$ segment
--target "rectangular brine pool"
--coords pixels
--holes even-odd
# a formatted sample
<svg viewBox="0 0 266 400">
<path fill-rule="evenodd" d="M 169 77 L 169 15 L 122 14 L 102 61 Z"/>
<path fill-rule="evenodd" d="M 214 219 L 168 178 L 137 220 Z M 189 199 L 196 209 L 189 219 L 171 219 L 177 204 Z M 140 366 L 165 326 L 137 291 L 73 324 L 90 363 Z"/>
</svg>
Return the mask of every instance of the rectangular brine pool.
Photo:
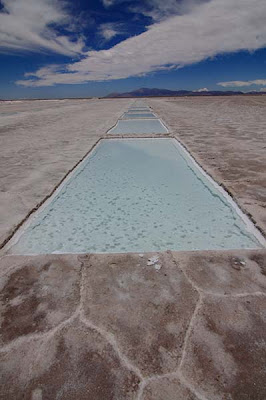
<svg viewBox="0 0 266 400">
<path fill-rule="evenodd" d="M 118 135 L 125 134 L 140 134 L 138 135 L 147 134 L 165 134 L 169 133 L 165 125 L 158 119 L 129 119 L 127 120 L 118 120 L 117 124 L 113 128 L 108 131 L 108 134 Z"/>
<path fill-rule="evenodd" d="M 151 109 L 147 107 L 144 107 L 140 108 L 130 108 L 129 107 L 128 112 L 132 113 L 130 112 L 150 112 L 151 110 Z"/>
<path fill-rule="evenodd" d="M 152 139 L 103 139 L 59 188 L 55 193 L 15 236 L 10 243 L 9 252 L 16 254 L 61 253 L 93 253 L 164 251 L 168 249 L 177 250 L 233 249 L 263 247 L 263 239 L 253 225 L 241 212 L 226 193 L 201 170 L 175 139 L 166 138 Z"/>
<path fill-rule="evenodd" d="M 153 119 L 157 117 L 152 113 L 150 112 L 137 113 L 127 112 L 123 114 L 122 119 Z"/>
</svg>

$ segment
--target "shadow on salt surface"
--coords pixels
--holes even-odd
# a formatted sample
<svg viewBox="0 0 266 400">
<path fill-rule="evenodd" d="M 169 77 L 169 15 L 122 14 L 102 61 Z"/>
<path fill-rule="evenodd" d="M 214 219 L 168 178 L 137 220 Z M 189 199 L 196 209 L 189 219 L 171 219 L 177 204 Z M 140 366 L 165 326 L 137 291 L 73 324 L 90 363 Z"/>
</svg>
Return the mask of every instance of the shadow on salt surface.
<svg viewBox="0 0 266 400">
<path fill-rule="evenodd" d="M 137 119 L 133 120 L 118 120 L 117 124 L 110 130 L 106 133 L 115 135 L 124 134 L 165 134 L 169 133 L 168 129 L 165 127 L 159 119 L 146 119 L 140 120 Z"/>
</svg>

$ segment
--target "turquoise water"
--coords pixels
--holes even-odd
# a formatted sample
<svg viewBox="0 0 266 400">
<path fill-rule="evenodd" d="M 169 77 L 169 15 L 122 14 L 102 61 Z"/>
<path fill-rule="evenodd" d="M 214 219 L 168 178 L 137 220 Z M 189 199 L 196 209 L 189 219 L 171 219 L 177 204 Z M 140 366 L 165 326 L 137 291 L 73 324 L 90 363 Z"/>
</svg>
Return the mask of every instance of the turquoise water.
<svg viewBox="0 0 266 400">
<path fill-rule="evenodd" d="M 99 144 L 64 185 L 61 190 L 45 208 L 39 212 L 17 242 L 11 249 L 11 253 L 24 254 L 63 252 L 81 253 L 86 252 L 141 252 L 167 250 L 190 250 L 254 248 L 261 247 L 254 236 L 248 232 L 245 223 L 226 199 L 190 160 L 174 139 L 167 138 L 163 139 L 112 139 L 102 140 Z"/>
<path fill-rule="evenodd" d="M 114 134 L 118 135 L 123 134 L 164 134 L 168 133 L 168 131 L 166 127 L 162 124 L 160 120 L 156 119 L 150 119 L 144 120 L 133 119 L 131 120 L 118 120 L 118 121 L 115 127 L 108 131 L 109 134 Z"/>
</svg>

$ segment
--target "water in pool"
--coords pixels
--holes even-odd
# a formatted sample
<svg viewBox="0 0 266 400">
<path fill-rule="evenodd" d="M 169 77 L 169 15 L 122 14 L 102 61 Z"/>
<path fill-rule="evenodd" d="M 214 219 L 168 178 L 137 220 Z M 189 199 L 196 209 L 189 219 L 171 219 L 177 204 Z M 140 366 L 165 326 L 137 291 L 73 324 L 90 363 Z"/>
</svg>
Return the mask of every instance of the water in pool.
<svg viewBox="0 0 266 400">
<path fill-rule="evenodd" d="M 122 117 L 122 119 L 139 119 L 143 118 L 145 119 L 156 118 L 156 117 L 153 113 L 149 112 L 145 113 L 138 113 L 126 112 Z"/>
<path fill-rule="evenodd" d="M 228 201 L 194 165 L 174 139 L 167 138 L 163 139 L 103 139 L 43 210 L 38 213 L 10 251 L 19 254 L 66 252 L 80 253 L 85 252 L 138 252 L 166 250 L 225 249 L 250 248 L 261 247 L 256 238 L 248 231 L 245 223 Z"/>
<path fill-rule="evenodd" d="M 132 108 L 128 109 L 127 113 L 128 112 L 130 113 L 135 112 L 147 112 L 151 111 L 150 108 L 146 107 L 147 108 Z"/>
<path fill-rule="evenodd" d="M 108 131 L 109 134 L 116 134 L 114 135 L 127 134 L 167 134 L 168 132 L 167 128 L 163 125 L 159 119 L 131 119 L 127 120 L 118 120 L 118 121 L 115 127 Z"/>
</svg>

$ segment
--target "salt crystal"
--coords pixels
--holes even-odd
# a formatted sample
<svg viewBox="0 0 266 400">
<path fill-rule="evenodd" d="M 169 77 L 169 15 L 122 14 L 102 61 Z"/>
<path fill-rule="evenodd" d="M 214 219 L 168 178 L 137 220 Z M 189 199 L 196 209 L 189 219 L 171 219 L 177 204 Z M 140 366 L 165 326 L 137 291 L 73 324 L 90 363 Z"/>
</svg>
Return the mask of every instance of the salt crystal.
<svg viewBox="0 0 266 400">
<path fill-rule="evenodd" d="M 149 257 L 147 264 L 149 266 L 156 264 L 159 260 L 159 257 L 158 256 L 154 256 L 150 258 Z"/>
</svg>

